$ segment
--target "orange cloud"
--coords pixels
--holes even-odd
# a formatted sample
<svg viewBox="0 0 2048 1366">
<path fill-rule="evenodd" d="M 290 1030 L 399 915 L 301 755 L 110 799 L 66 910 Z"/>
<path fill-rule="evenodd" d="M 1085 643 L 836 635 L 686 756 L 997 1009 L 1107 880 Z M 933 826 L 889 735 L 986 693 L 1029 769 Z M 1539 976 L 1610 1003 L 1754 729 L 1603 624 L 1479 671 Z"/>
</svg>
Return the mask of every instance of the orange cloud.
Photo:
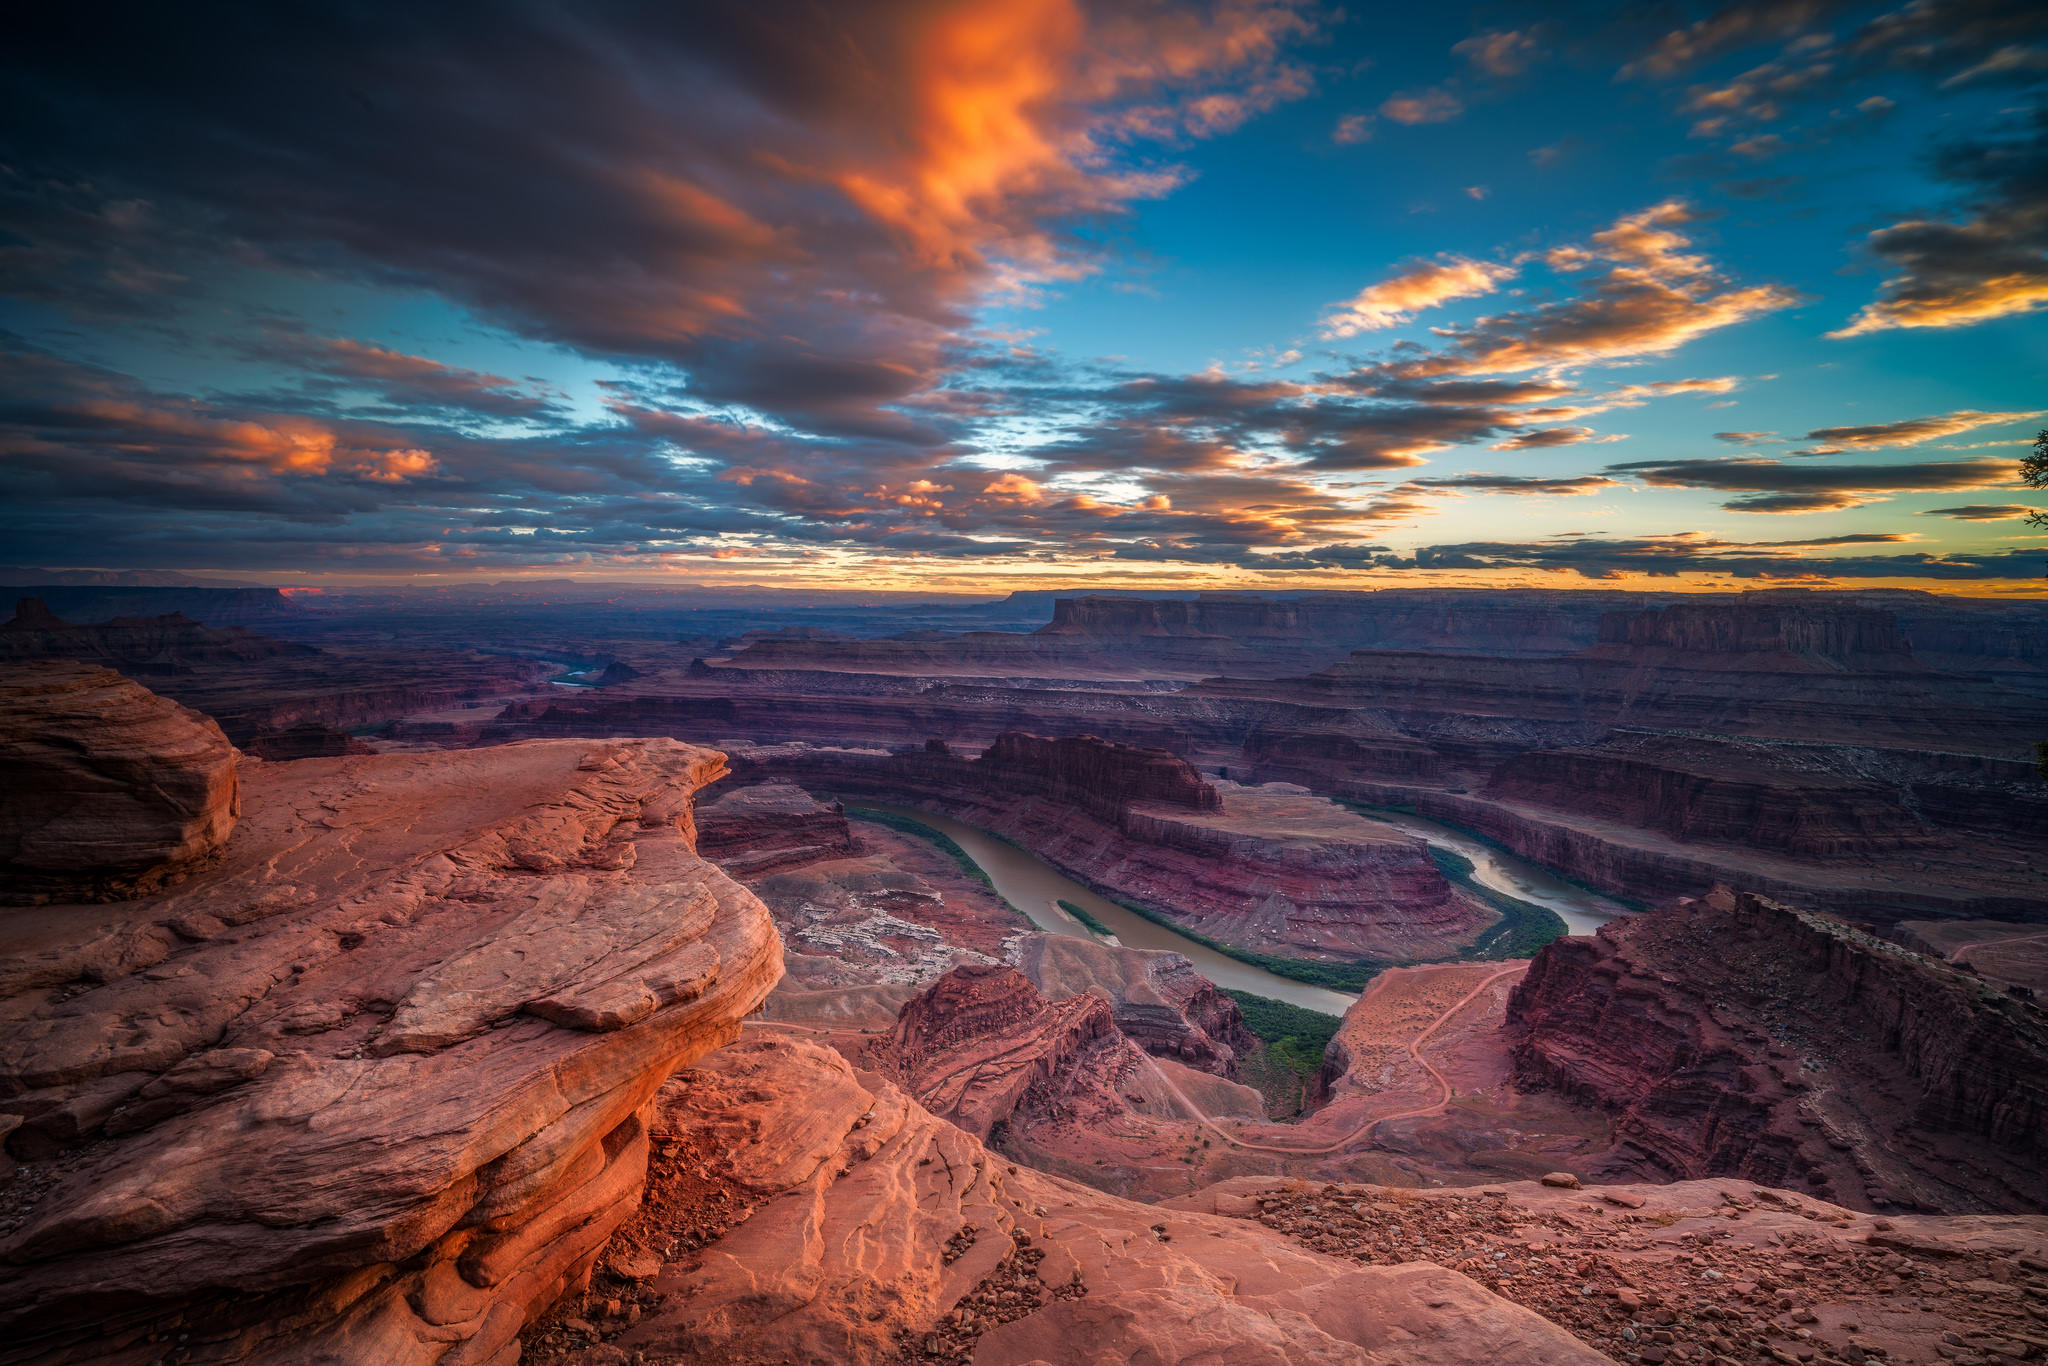
<svg viewBox="0 0 2048 1366">
<path fill-rule="evenodd" d="M 1691 240 L 1678 230 L 1694 217 L 1689 205 L 1674 199 L 1622 218 L 1592 237 L 1590 246 L 1553 251 L 1544 258 L 1552 265 L 1581 269 L 1603 260 L 1611 264 L 1577 299 L 1480 319 L 1468 327 L 1438 330 L 1452 344 L 1440 353 L 1380 366 L 1379 373 L 1396 380 L 1511 373 L 1665 354 L 1700 336 L 1800 302 L 1795 292 L 1776 285 L 1731 286 L 1708 259 L 1688 250 Z"/>
<path fill-rule="evenodd" d="M 1334 338 L 1354 336 L 1364 331 L 1388 328 L 1410 320 L 1416 313 L 1456 299 L 1489 294 L 1517 273 L 1516 268 L 1446 254 L 1433 261 L 1415 263 L 1388 280 L 1369 286 L 1345 303 L 1335 306 L 1322 322 L 1324 336 Z"/>
<path fill-rule="evenodd" d="M 946 7 L 909 39 L 909 110 L 899 134 L 904 152 L 835 171 L 828 177 L 867 213 L 901 232 L 924 265 L 949 270 L 979 267 L 993 254 L 1009 261 L 1020 280 L 1073 275 L 1080 267 L 1061 260 L 1045 218 L 1101 210 L 1172 188 L 1178 172 L 1115 172 L 1107 167 L 1102 140 L 1115 136 L 1201 137 L 1231 130 L 1260 110 L 1307 91 L 1306 73 L 1277 61 L 1280 41 L 1309 27 L 1294 4 L 1247 0 L 1219 5 L 1212 11 L 1150 12 L 1142 16 L 1091 17 L 1073 0 L 1013 0 L 1000 5 L 964 4 Z M 1114 107 L 1128 92 L 1211 82 L 1226 74 L 1243 78 L 1235 89 L 1198 89 L 1174 103 Z"/>
<path fill-rule="evenodd" d="M 2044 415 L 2039 411 L 1994 412 L 1961 410 L 1944 415 L 1904 420 L 1888 423 L 1815 429 L 1807 433 L 1807 439 L 1825 444 L 1796 454 L 1829 455 L 1852 449 L 1876 449 L 1915 446 L 1939 437 L 1952 435 L 1989 425 L 2027 421 Z"/>
<path fill-rule="evenodd" d="M 1380 106 L 1379 112 L 1392 121 L 1409 125 L 1445 122 L 1455 118 L 1463 112 L 1463 104 L 1448 91 L 1440 88 L 1434 88 L 1411 95 L 1405 94 L 1391 97 Z"/>
</svg>

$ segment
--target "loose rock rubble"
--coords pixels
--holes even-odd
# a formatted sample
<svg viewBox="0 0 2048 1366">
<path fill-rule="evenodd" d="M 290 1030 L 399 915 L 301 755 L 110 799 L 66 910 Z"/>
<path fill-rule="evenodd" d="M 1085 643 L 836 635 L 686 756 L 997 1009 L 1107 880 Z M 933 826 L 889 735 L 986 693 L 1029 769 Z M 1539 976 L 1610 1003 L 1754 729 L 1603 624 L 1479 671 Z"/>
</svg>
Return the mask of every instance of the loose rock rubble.
<svg viewBox="0 0 2048 1366">
<path fill-rule="evenodd" d="M 1950 1362 L 1979 1366 L 2048 1359 L 2048 1219 L 2036 1216 L 1874 1218 L 1818 1201 L 1734 1181 L 1687 1182 L 1663 1187 L 1564 1189 L 1533 1183 L 1432 1193 L 1383 1186 L 1262 1182 L 1250 1178 L 1169 1204 L 1237 1215 L 1293 1236 L 1313 1250 L 1379 1266 L 1429 1260 L 1459 1271 L 1557 1324 L 1616 1361 L 1722 1366 Z"/>
<path fill-rule="evenodd" d="M 1053 1300 L 1072 1300 L 1087 1295 L 1077 1267 L 1071 1280 L 1057 1287 L 1047 1287 L 1039 1274 L 1046 1252 L 1033 1245 L 1029 1234 L 1015 1233 L 1011 1253 L 927 1333 L 901 1332 L 898 1362 L 922 1362 L 937 1366 L 969 1366 L 980 1338 L 990 1330 L 1029 1315 Z"/>
</svg>

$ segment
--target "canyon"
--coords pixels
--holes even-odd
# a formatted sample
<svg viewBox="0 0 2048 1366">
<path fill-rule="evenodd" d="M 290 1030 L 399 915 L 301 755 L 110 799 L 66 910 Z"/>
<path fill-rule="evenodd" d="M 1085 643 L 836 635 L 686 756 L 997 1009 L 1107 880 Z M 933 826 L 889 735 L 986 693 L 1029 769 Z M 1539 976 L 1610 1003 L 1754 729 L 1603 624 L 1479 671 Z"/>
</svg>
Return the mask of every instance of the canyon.
<svg viewBox="0 0 2048 1366">
<path fill-rule="evenodd" d="M 635 675 L 612 687 L 508 703 L 481 737 L 661 733 L 725 747 L 915 748 L 934 738 L 963 753 L 981 752 L 1007 731 L 1165 749 L 1215 778 L 1296 784 L 1319 796 L 1409 810 L 1463 827 L 1600 890 L 1641 898 L 1701 894 L 1720 880 L 1868 919 L 2048 917 L 2048 795 L 2033 769 L 2028 735 L 2048 734 L 2048 619 L 2036 605 L 1976 603 L 1911 594 L 1768 591 L 1719 597 L 1447 591 L 1263 598 L 1060 599 L 1038 632 L 916 633 L 916 640 L 751 636 L 710 652 L 629 644 L 617 652 Z"/>
<path fill-rule="evenodd" d="M 907 752 L 798 745 L 732 747 L 734 772 L 746 780 L 775 776 L 850 799 L 903 803 L 953 816 L 1020 844 L 1112 897 L 1130 898 L 1223 943 L 1305 958 L 1368 959 L 1431 957 L 1467 946 L 1498 917 L 1448 883 L 1419 840 L 1296 787 L 1209 780 L 1171 753 L 1084 736 L 1057 738 L 1005 731 L 972 759 L 937 741 Z"/>
<path fill-rule="evenodd" d="M 116 621 L 92 615 L 116 590 L 29 587 L 0 640 L 0 1267 L 1 1361 L 498 1363 L 1296 1361 L 2001 1362 L 2048 1351 L 2048 1016 L 2048 790 L 2027 756 L 2048 723 L 2048 613 L 1916 594 L 1516 592 L 1064 597 L 1026 593 L 1004 602 L 680 603 L 651 591 L 284 597 L 258 590 L 123 590 Z M 934 824 L 1017 846 L 1201 957 L 1355 975 L 1322 1014 L 1218 987 L 1187 957 L 1021 894 Z M 1612 894 L 1580 935 L 1460 866 L 1419 816 Z"/>
<path fill-rule="evenodd" d="M 1768 1184 L 1802 1186 L 1823 1198 L 1890 1210 L 2048 1211 L 2039 1155 L 2048 1149 L 2048 1018 L 2028 989 L 2002 986 L 1834 919 L 1721 887 L 1708 896 L 1603 927 L 1594 937 L 1559 941 L 1539 953 L 1505 1011 L 1516 1060 L 1529 1080 L 1614 1111 L 1616 1147 L 1669 1178 L 1733 1174 Z"/>
</svg>

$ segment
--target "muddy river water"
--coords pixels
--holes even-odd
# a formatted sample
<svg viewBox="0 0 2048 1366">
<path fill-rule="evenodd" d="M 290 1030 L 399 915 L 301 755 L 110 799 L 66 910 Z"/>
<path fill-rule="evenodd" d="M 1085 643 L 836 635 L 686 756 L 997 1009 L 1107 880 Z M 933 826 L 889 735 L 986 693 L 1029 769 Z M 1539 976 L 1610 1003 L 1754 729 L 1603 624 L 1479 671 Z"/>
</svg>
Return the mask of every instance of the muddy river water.
<svg viewBox="0 0 2048 1366">
<path fill-rule="evenodd" d="M 876 805 L 876 809 L 918 822 L 951 838 L 988 876 L 997 891 L 1045 931 L 1087 938 L 1091 931 L 1056 904 L 1062 899 L 1082 906 L 1128 947 L 1171 950 L 1189 957 L 1201 973 L 1221 987 L 1240 990 L 1340 1017 L 1357 996 L 1301 983 L 1229 957 L 1128 910 L 1060 872 L 1036 856 L 981 829 L 949 817 L 907 807 Z M 1554 877 L 1536 867 L 1459 832 L 1416 817 L 1390 816 L 1382 818 L 1432 843 L 1455 850 L 1473 861 L 1475 881 L 1551 909 L 1563 917 L 1573 933 L 1586 933 L 1625 908 Z"/>
</svg>

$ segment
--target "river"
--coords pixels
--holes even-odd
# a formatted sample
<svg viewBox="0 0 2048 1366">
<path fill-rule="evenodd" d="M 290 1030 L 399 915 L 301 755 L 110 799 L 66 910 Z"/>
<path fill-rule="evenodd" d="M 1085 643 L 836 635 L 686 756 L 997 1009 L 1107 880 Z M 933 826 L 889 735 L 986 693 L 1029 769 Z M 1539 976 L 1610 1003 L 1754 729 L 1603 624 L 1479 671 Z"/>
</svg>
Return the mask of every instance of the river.
<svg viewBox="0 0 2048 1366">
<path fill-rule="evenodd" d="M 1366 815 L 1421 838 L 1430 844 L 1461 854 L 1474 864 L 1472 880 L 1488 888 L 1550 909 L 1564 921 L 1571 935 L 1588 935 L 1607 921 L 1632 913 L 1630 908 L 1590 890 L 1564 880 L 1531 863 L 1463 831 L 1423 817 L 1374 809 Z"/>
<path fill-rule="evenodd" d="M 1120 943 L 1133 948 L 1170 950 L 1185 955 L 1217 986 L 1248 992 L 1339 1017 L 1358 999 L 1355 995 L 1304 984 L 1232 958 L 1130 911 L 1063 874 L 1036 856 L 979 828 L 942 815 L 907 807 L 873 804 L 874 809 L 919 822 L 950 837 L 986 873 L 997 891 L 1045 931 L 1090 939 L 1090 930 L 1056 904 L 1062 899 L 1078 904 L 1110 928 Z M 1460 832 L 1415 816 L 1375 816 L 1433 843 L 1452 849 L 1472 860 L 1476 882 L 1555 910 L 1575 935 L 1585 933 L 1626 909 Z"/>
</svg>

